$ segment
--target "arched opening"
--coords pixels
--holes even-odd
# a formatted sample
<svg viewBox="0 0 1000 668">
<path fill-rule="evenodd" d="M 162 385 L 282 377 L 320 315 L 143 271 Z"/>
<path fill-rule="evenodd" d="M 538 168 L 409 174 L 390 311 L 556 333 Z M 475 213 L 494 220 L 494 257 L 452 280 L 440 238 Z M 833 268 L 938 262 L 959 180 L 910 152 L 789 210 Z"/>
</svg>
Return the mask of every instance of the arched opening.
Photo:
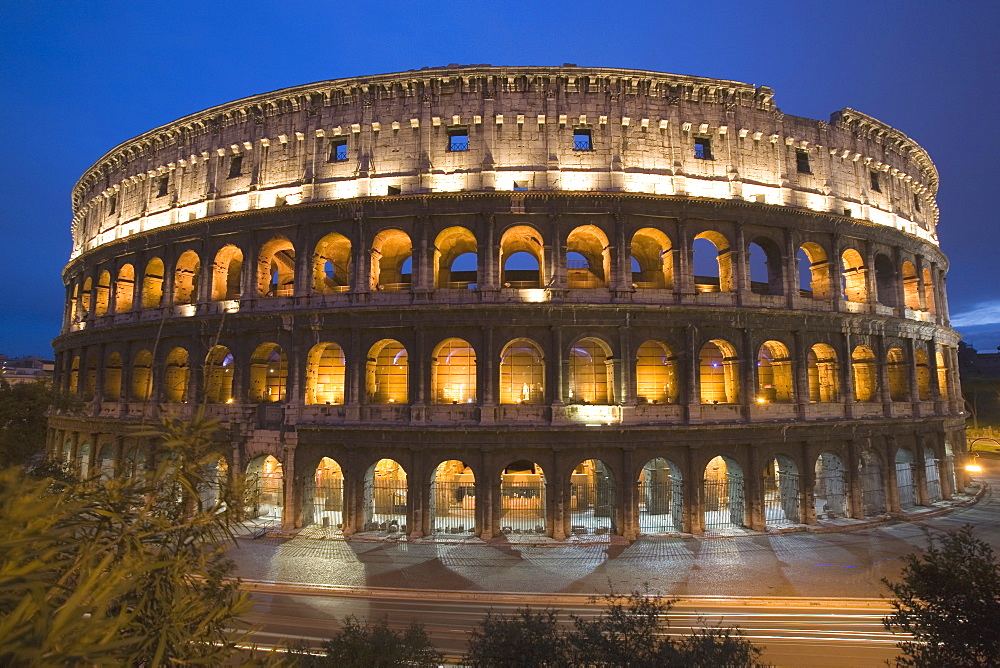
<svg viewBox="0 0 1000 668">
<path fill-rule="evenodd" d="M 918 401 L 926 401 L 932 399 L 931 394 L 930 383 L 931 375 L 927 352 L 922 348 L 915 349 L 915 359 L 917 379 L 918 397 Z"/>
<path fill-rule="evenodd" d="M 104 315 L 108 312 L 110 296 L 110 287 L 111 277 L 109 272 L 105 270 L 100 272 L 96 288 L 95 299 L 95 315 L 99 317 Z"/>
<path fill-rule="evenodd" d="M 715 339 L 703 344 L 699 354 L 699 374 L 701 401 L 704 404 L 733 404 L 739 402 L 738 361 L 735 348 L 725 340 Z"/>
<path fill-rule="evenodd" d="M 797 260 L 799 279 L 799 296 L 815 299 L 829 299 L 832 294 L 830 271 L 830 264 L 825 250 L 813 241 L 802 244 L 797 254 Z"/>
<path fill-rule="evenodd" d="M 192 250 L 187 250 L 177 260 L 174 277 L 174 296 L 173 301 L 174 305 L 183 305 L 195 303 L 199 300 L 198 287 L 200 268 L 200 257 Z"/>
<path fill-rule="evenodd" d="M 202 481 L 198 487 L 200 507 L 202 511 L 221 508 L 226 502 L 228 482 L 228 464 L 224 457 L 220 456 L 207 462 L 201 468 Z"/>
<path fill-rule="evenodd" d="M 861 489 L 862 505 L 865 516 L 877 516 L 886 512 L 885 488 L 883 483 L 881 462 L 877 454 L 873 450 L 867 449 L 861 452 L 859 463 L 859 481 Z"/>
<path fill-rule="evenodd" d="M 928 446 L 924 446 L 925 479 L 927 496 L 927 502 L 932 503 L 942 499 L 942 493 L 940 479 L 940 470 L 939 466 L 940 462 L 934 450 Z"/>
<path fill-rule="evenodd" d="M 315 345 L 308 353 L 306 371 L 305 404 L 344 404 L 345 375 L 345 356 L 340 344 L 328 342 Z"/>
<path fill-rule="evenodd" d="M 891 401 L 909 401 L 909 381 L 908 364 L 902 349 L 898 347 L 892 347 L 887 353 L 887 378 Z"/>
<path fill-rule="evenodd" d="M 542 239 L 540 233 L 532 227 L 525 225 L 519 225 L 506 230 L 501 237 L 500 248 L 500 265 L 502 269 L 501 281 L 504 287 L 515 288 L 542 288 L 543 265 L 542 260 Z"/>
<path fill-rule="evenodd" d="M 188 358 L 188 353 L 184 348 L 174 347 L 168 354 L 165 361 L 163 396 L 163 401 L 170 403 L 188 402 L 188 388 L 190 373 Z"/>
<path fill-rule="evenodd" d="M 846 249 L 842 255 L 842 284 L 844 299 L 849 302 L 863 303 L 868 301 L 868 295 L 866 283 L 866 269 L 860 253 L 853 249 Z"/>
<path fill-rule="evenodd" d="M 703 527 L 706 532 L 714 532 L 743 527 L 745 522 L 744 479 L 742 469 L 735 460 L 724 456 L 716 456 L 705 467 L 703 482 Z"/>
<path fill-rule="evenodd" d="M 366 474 L 364 486 L 364 531 L 377 531 L 393 534 L 398 532 L 407 533 L 407 500 L 408 492 L 406 472 L 399 463 L 391 459 L 381 459 L 370 467 Z"/>
<path fill-rule="evenodd" d="M 115 284 L 115 313 L 124 313 L 128 312 L 132 309 L 133 303 L 135 283 L 135 273 L 132 264 L 125 264 L 120 269 Z"/>
<path fill-rule="evenodd" d="M 757 362 L 757 369 L 758 387 L 756 400 L 760 403 L 791 403 L 794 398 L 794 382 L 792 368 L 792 362 L 787 347 L 780 342 L 772 340 L 763 343 L 758 351 Z"/>
<path fill-rule="evenodd" d="M 939 346 L 935 354 L 935 358 L 938 386 L 941 398 L 947 401 L 949 394 L 948 371 L 947 359 L 944 346 Z"/>
<path fill-rule="evenodd" d="M 246 474 L 246 485 L 248 501 L 246 510 L 248 518 L 257 520 L 266 525 L 281 523 L 283 519 L 284 489 L 283 468 L 278 459 L 271 455 L 261 455 L 249 461 Z"/>
<path fill-rule="evenodd" d="M 213 346 L 206 357 L 204 370 L 205 396 L 207 403 L 231 403 L 233 399 L 234 357 L 226 346 Z"/>
<path fill-rule="evenodd" d="M 906 307 L 915 310 L 920 310 L 920 297 L 919 282 L 916 269 L 913 263 L 909 261 L 904 261 L 902 265 L 902 277 L 904 293 L 904 303 Z"/>
<path fill-rule="evenodd" d="M 295 250 L 291 241 L 283 237 L 273 237 L 262 246 L 258 255 L 257 282 L 257 292 L 260 297 L 294 296 L 295 280 Z"/>
<path fill-rule="evenodd" d="M 103 394 L 102 399 L 105 401 L 113 401 L 118 402 L 121 398 L 121 385 L 123 365 L 123 361 L 121 355 L 117 352 L 112 352 L 108 357 L 105 363 L 104 371 Z"/>
<path fill-rule="evenodd" d="M 408 404 L 408 352 L 399 341 L 384 339 L 372 346 L 367 358 L 366 384 L 369 404 Z"/>
<path fill-rule="evenodd" d="M 333 530 L 338 533 L 342 532 L 344 523 L 344 477 L 342 469 L 338 462 L 328 457 L 322 457 L 314 472 L 313 486 L 306 486 L 306 497 L 303 509 L 303 524 L 307 526 L 315 526 Z"/>
<path fill-rule="evenodd" d="M 569 365 L 569 385 L 567 403 L 600 404 L 605 406 L 613 401 L 613 371 L 610 357 L 610 351 L 604 342 L 596 338 L 586 338 L 577 342 L 570 350 Z"/>
<path fill-rule="evenodd" d="M 460 460 L 447 460 L 438 465 L 431 476 L 430 487 L 430 525 L 432 534 L 471 534 L 475 532 L 475 477 L 472 469 Z"/>
<path fill-rule="evenodd" d="M 477 285 L 478 245 L 475 235 L 465 227 L 450 227 L 441 231 L 437 236 L 434 243 L 434 283 L 437 288 L 466 289 Z"/>
<path fill-rule="evenodd" d="M 670 348 L 660 341 L 650 340 L 641 344 L 637 352 L 636 373 L 637 401 L 641 403 L 658 404 L 673 404 L 678 402 L 679 388 L 677 381 L 675 358 Z"/>
<path fill-rule="evenodd" d="M 68 392 L 71 394 L 77 394 L 79 388 L 80 358 L 77 356 L 72 359 L 69 377 L 68 388 Z"/>
<path fill-rule="evenodd" d="M 869 346 L 859 345 L 852 351 L 852 379 L 854 390 L 854 402 L 873 402 L 878 400 L 878 386 L 875 354 Z"/>
<path fill-rule="evenodd" d="M 348 291 L 350 284 L 352 257 L 352 246 L 350 240 L 342 234 L 336 233 L 330 233 L 323 237 L 316 245 L 313 257 L 313 291 L 317 293 L 331 293 Z"/>
<path fill-rule="evenodd" d="M 799 473 L 795 462 L 788 456 L 779 454 L 765 467 L 763 482 L 765 521 L 766 526 L 783 526 L 801 523 L 800 504 L 800 488 Z"/>
<path fill-rule="evenodd" d="M 815 475 L 814 500 L 816 517 L 822 519 L 830 519 L 843 518 L 847 516 L 847 501 L 846 468 L 842 459 L 834 453 L 825 452 L 818 457 L 815 463 Z"/>
<path fill-rule="evenodd" d="M 115 455 L 113 446 L 106 443 L 99 447 L 96 464 L 96 473 L 99 475 L 101 480 L 108 481 L 115 477 Z"/>
<path fill-rule="evenodd" d="M 502 351 L 500 365 L 500 404 L 544 404 L 544 360 L 541 349 L 533 340 L 521 338 L 509 342 Z"/>
<path fill-rule="evenodd" d="M 84 318 L 91 315 L 91 302 L 93 287 L 93 282 L 91 278 L 87 278 L 84 282 L 82 290 L 80 294 L 80 305 L 79 307 L 80 317 Z"/>
<path fill-rule="evenodd" d="M 697 235 L 692 243 L 692 263 L 695 287 L 698 292 L 730 292 L 734 289 L 733 280 L 733 268 L 732 255 L 729 243 L 725 236 L 717 232 L 707 231 Z"/>
<path fill-rule="evenodd" d="M 914 482 L 914 477 L 915 459 L 913 454 L 908 448 L 901 448 L 897 450 L 895 457 L 895 469 L 898 499 L 900 507 L 905 509 L 914 506 L 916 502 Z"/>
<path fill-rule="evenodd" d="M 90 401 L 95 398 L 96 392 L 98 369 L 98 359 L 96 353 L 91 352 L 86 355 L 86 366 L 84 371 L 83 388 L 82 396 L 84 400 Z"/>
<path fill-rule="evenodd" d="M 645 463 L 640 473 L 638 481 L 639 532 L 648 535 L 658 535 L 679 532 L 683 527 L 683 496 L 682 469 L 665 458 L 654 458 Z"/>
<path fill-rule="evenodd" d="M 134 400 L 141 401 L 148 401 L 151 397 L 153 384 L 152 369 L 152 354 L 147 350 L 141 350 L 134 356 L 132 367 L 132 380 L 131 395 Z"/>
<path fill-rule="evenodd" d="M 593 225 L 586 225 L 575 228 L 568 236 L 566 250 L 567 288 L 596 288 L 607 287 L 610 263 L 609 243 L 607 237 L 601 229 Z"/>
<path fill-rule="evenodd" d="M 235 245 L 225 245 L 216 255 L 212 270 L 212 301 L 235 300 L 241 299 L 242 290 L 243 252 Z"/>
<path fill-rule="evenodd" d="M 931 270 L 926 268 L 923 270 L 924 288 L 924 299 L 925 307 L 929 314 L 934 315 L 936 312 L 936 304 Z"/>
<path fill-rule="evenodd" d="M 500 518 L 501 532 L 506 535 L 515 534 L 527 534 L 544 535 L 548 533 L 544 473 L 539 465 L 531 461 L 519 460 L 508 465 L 501 474 L 501 513 Z"/>
<path fill-rule="evenodd" d="M 570 514 L 571 534 L 576 535 L 602 535 L 617 534 L 616 505 L 616 485 L 614 473 L 603 461 L 590 459 L 582 462 L 576 467 L 571 475 L 570 496 Z"/>
<path fill-rule="evenodd" d="M 468 342 L 459 338 L 449 338 L 438 344 L 432 355 L 432 402 L 439 404 L 452 404 L 475 403 L 477 398 L 476 387 L 477 376 L 476 369 L 476 353 Z"/>
<path fill-rule="evenodd" d="M 673 289 L 673 271 L 672 244 L 668 236 L 660 230 L 649 228 L 642 228 L 633 235 L 631 243 L 632 275 L 632 285 L 638 289 Z"/>
<path fill-rule="evenodd" d="M 412 263 L 408 266 L 404 266 L 412 254 L 412 246 L 410 238 L 405 232 L 399 229 L 386 229 L 379 232 L 375 237 L 372 244 L 371 261 L 371 290 L 398 291 L 410 290 L 412 275 L 410 269 Z"/>
<path fill-rule="evenodd" d="M 164 263 L 159 257 L 154 257 L 147 263 L 144 275 L 142 289 L 142 308 L 153 308 L 162 306 L 163 292 Z"/>
<path fill-rule="evenodd" d="M 897 297 L 895 269 L 892 262 L 889 257 L 884 254 L 877 254 L 874 261 L 877 301 L 886 306 L 895 307 L 897 304 Z"/>
<path fill-rule="evenodd" d="M 146 473 L 147 471 L 147 456 L 145 450 L 137 445 L 129 448 L 125 455 L 122 473 L 126 479 L 133 479 Z"/>
<path fill-rule="evenodd" d="M 288 366 L 287 358 L 281 347 L 274 343 L 263 343 L 256 348 L 250 359 L 249 398 L 250 402 L 285 402 L 287 384 Z"/>
<path fill-rule="evenodd" d="M 781 251 L 773 241 L 762 236 L 753 240 L 748 246 L 750 278 L 750 284 L 751 292 L 764 295 L 784 295 Z"/>
<path fill-rule="evenodd" d="M 836 351 L 829 344 L 819 343 L 812 346 L 807 356 L 807 372 L 811 402 L 836 402 L 840 400 L 839 389 L 839 366 Z"/>
<path fill-rule="evenodd" d="M 89 442 L 85 442 L 79 445 L 76 459 L 77 469 L 81 480 L 86 480 L 90 474 L 90 462 L 91 446 Z M 66 451 L 64 461 L 68 461 L 70 453 Z M 69 448 L 71 444 L 67 442 L 65 447 Z"/>
</svg>

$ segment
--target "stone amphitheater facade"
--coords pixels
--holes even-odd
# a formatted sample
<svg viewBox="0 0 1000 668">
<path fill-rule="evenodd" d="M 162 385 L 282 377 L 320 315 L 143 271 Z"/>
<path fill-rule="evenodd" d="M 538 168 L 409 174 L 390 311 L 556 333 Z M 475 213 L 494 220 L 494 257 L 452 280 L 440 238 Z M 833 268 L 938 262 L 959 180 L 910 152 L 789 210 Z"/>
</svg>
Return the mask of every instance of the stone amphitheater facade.
<svg viewBox="0 0 1000 668">
<path fill-rule="evenodd" d="M 966 442 L 956 359 L 958 336 L 949 326 L 945 286 L 946 259 L 938 245 L 937 171 L 925 151 L 899 130 L 846 107 L 823 121 L 782 114 L 767 87 L 715 79 L 611 68 L 451 66 L 316 83 L 249 97 L 187 116 L 117 146 L 88 169 L 73 190 L 73 252 L 65 271 L 66 305 L 63 331 L 55 341 L 59 387 L 82 398 L 83 409 L 50 416 L 49 451 L 87 474 L 135 471 L 155 455 L 152 444 L 135 435 L 135 425 L 166 415 L 190 417 L 200 410 L 220 420 L 218 476 L 248 476 L 259 492 L 252 505 L 262 521 L 350 534 L 555 537 L 720 532 L 803 526 L 838 517 L 882 516 L 952 495 Z"/>
</svg>

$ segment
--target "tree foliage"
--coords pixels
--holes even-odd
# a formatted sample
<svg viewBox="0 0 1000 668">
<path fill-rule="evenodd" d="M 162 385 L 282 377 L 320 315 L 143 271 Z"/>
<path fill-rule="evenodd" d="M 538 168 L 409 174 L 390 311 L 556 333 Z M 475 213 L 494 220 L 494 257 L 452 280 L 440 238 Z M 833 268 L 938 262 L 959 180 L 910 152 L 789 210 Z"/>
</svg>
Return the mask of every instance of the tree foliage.
<svg viewBox="0 0 1000 668">
<path fill-rule="evenodd" d="M 665 633 L 669 626 L 667 616 L 675 601 L 634 591 L 626 596 L 608 596 L 604 598 L 605 608 L 595 617 L 571 615 L 572 627 L 558 624 L 559 611 L 547 610 L 536 613 L 525 607 L 512 615 L 488 614 L 480 628 L 472 632 L 465 660 L 469 665 L 481 668 L 505 668 L 529 665 L 553 668 L 586 666 L 591 667 L 628 666 L 632 668 L 679 667 L 756 666 L 761 650 L 749 642 L 738 629 L 710 627 L 678 640 Z"/>
<path fill-rule="evenodd" d="M 376 623 L 362 622 L 352 615 L 344 619 L 343 627 L 329 640 L 322 644 L 328 656 L 324 659 L 312 659 L 308 664 L 319 666 L 337 666 L 341 668 L 388 668 L 398 666 L 412 666 L 420 668 L 438 667 L 444 656 L 433 647 L 422 625 L 415 622 L 402 632 L 391 630 L 384 619 Z"/>
<path fill-rule="evenodd" d="M 197 419 L 193 425 L 167 421 L 152 433 L 158 442 L 154 466 L 146 472 L 68 484 L 25 476 L 19 467 L 0 471 L 0 613 L 0 665 L 104 664 L 158 666 L 173 663 L 220 665 L 233 653 L 236 640 L 231 631 L 249 607 L 249 599 L 232 577 L 234 566 L 224 557 L 225 541 L 231 539 L 238 493 L 207 475 L 206 463 L 218 458 L 210 448 L 212 423 Z"/>
<path fill-rule="evenodd" d="M 46 414 L 50 406 L 61 408 L 70 408 L 76 405 L 75 399 L 54 392 L 50 384 L 46 382 L 19 383 L 12 385 L 0 379 L 0 467 L 27 465 L 35 458 L 39 458 L 44 451 L 46 430 Z"/>
<path fill-rule="evenodd" d="M 883 581 L 895 597 L 891 602 L 895 612 L 882 620 L 888 631 L 912 634 L 914 640 L 897 643 L 904 655 L 896 660 L 899 666 L 948 666 L 954 668 L 995 666 L 1000 656 L 1000 636 L 995 629 L 1000 616 L 1000 567 L 990 546 L 974 536 L 970 525 L 935 538 L 930 536 L 928 546 L 920 553 L 905 556 L 901 582 Z"/>
</svg>

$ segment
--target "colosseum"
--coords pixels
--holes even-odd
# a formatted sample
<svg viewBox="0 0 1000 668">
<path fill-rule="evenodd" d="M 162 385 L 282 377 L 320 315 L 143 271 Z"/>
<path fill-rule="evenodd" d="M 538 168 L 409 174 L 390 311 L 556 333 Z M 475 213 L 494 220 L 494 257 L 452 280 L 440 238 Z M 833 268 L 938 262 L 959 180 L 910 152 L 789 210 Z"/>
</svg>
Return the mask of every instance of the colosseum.
<svg viewBox="0 0 1000 668">
<path fill-rule="evenodd" d="M 955 352 L 959 336 L 949 326 L 945 286 L 947 260 L 938 246 L 937 170 L 925 151 L 902 132 L 848 107 L 821 121 L 781 113 L 765 85 L 627 69 L 472 65 L 327 81 L 261 94 L 201 111 L 122 143 L 89 168 L 73 189 L 72 255 L 65 269 L 66 319 L 55 344 L 58 387 L 81 398 L 83 408 L 50 415 L 49 452 L 87 474 L 130 473 L 152 460 L 152 444 L 136 436 L 135 426 L 164 414 L 186 419 L 201 410 L 220 421 L 218 475 L 249 481 L 258 489 L 251 511 L 264 526 L 350 536 L 544 539 L 739 532 L 801 527 L 843 518 L 885 517 L 953 496 L 966 440 Z"/>
</svg>

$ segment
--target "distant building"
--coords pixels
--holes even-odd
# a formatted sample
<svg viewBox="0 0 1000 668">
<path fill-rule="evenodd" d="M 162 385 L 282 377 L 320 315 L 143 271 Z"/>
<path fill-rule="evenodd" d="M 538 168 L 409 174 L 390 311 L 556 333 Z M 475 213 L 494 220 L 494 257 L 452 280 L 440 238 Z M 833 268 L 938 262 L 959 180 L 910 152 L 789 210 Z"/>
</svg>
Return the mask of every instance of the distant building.
<svg viewBox="0 0 1000 668">
<path fill-rule="evenodd" d="M 52 379 L 54 372 L 54 361 L 32 356 L 20 358 L 13 358 L 0 354 L 0 378 L 11 384 L 16 384 L 26 382 L 36 382 Z"/>
<path fill-rule="evenodd" d="M 958 349 L 960 375 L 963 380 L 978 378 L 1000 379 L 1000 347 L 997 352 L 980 353 L 973 347 L 960 341 Z"/>
</svg>

